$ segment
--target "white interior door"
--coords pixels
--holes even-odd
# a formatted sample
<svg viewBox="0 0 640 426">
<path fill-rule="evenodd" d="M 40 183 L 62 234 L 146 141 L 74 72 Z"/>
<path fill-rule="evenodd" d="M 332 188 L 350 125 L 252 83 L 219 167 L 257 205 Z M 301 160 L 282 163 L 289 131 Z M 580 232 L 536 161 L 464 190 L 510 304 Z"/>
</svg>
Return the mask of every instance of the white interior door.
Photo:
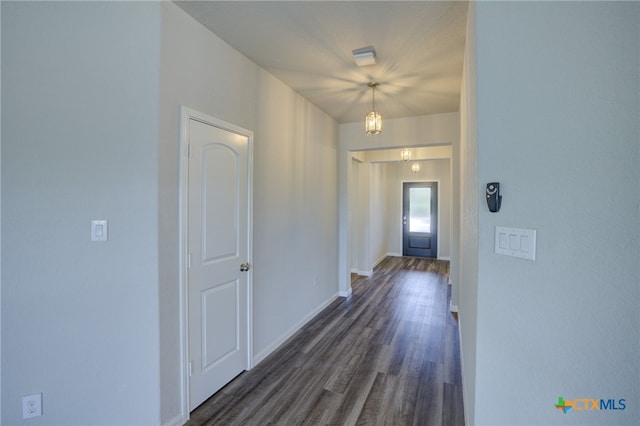
<svg viewBox="0 0 640 426">
<path fill-rule="evenodd" d="M 188 223 L 187 227 L 188 265 L 188 350 L 191 374 L 189 382 L 189 409 L 193 410 L 241 372 L 249 368 L 248 342 L 249 228 L 249 135 L 221 128 L 211 123 L 189 118 L 187 131 L 189 147 L 188 174 Z"/>
</svg>

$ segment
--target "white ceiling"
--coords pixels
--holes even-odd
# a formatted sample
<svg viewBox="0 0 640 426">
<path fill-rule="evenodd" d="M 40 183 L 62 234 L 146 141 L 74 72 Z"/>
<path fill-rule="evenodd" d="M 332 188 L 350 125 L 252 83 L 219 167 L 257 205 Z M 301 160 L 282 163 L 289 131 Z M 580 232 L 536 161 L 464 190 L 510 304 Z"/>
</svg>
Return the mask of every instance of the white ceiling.
<svg viewBox="0 0 640 426">
<path fill-rule="evenodd" d="M 270 72 L 341 123 L 361 121 L 371 108 L 371 89 L 366 86 L 370 80 L 381 83 L 376 90 L 376 109 L 386 119 L 458 111 L 465 35 L 467 3 L 460 1 L 179 1 L 180 7 L 233 47 Z M 377 52 L 377 64 L 358 69 L 353 60 L 352 50 L 373 44 Z"/>
</svg>

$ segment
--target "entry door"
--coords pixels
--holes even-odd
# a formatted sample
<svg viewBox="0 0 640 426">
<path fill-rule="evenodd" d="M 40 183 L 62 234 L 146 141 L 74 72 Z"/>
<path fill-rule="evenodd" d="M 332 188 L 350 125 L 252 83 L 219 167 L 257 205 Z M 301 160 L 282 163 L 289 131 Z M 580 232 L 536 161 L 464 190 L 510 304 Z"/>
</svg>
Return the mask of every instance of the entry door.
<svg viewBox="0 0 640 426">
<path fill-rule="evenodd" d="M 190 400 L 190 411 L 198 406 L 241 372 L 249 368 L 248 345 L 248 251 L 248 232 L 249 136 L 189 118 L 187 136 L 190 147 L 188 170 L 188 323 L 189 354 L 191 375 L 189 380 Z"/>
<path fill-rule="evenodd" d="M 437 257 L 437 183 L 433 182 L 412 182 L 410 183 L 403 183 L 403 255 L 408 256 L 413 256 L 435 258 Z"/>
</svg>

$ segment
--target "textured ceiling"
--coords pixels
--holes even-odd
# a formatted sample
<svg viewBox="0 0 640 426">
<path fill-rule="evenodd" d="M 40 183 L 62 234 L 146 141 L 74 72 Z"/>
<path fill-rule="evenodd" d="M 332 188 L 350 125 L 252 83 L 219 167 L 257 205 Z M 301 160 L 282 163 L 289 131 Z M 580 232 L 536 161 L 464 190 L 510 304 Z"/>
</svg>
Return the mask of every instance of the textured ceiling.
<svg viewBox="0 0 640 426">
<path fill-rule="evenodd" d="M 371 108 L 371 90 L 366 86 L 370 80 L 381 83 L 376 90 L 376 108 L 386 119 L 458 111 L 465 35 L 467 3 L 455 1 L 292 1 L 181 1 L 176 4 L 237 50 L 290 86 L 304 97 L 341 123 L 361 121 Z M 352 50 L 373 44 L 377 52 L 377 64 L 358 69 L 353 60 Z"/>
</svg>

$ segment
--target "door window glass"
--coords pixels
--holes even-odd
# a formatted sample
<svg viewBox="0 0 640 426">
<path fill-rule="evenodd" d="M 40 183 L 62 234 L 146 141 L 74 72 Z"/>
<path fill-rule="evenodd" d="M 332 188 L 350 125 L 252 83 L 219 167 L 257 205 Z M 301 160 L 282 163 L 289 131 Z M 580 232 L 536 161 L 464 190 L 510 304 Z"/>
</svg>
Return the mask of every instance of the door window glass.
<svg viewBox="0 0 640 426">
<path fill-rule="evenodd" d="M 418 232 L 431 233 L 431 187 L 424 188 L 415 187 L 410 188 L 409 197 L 409 232 Z"/>
</svg>

